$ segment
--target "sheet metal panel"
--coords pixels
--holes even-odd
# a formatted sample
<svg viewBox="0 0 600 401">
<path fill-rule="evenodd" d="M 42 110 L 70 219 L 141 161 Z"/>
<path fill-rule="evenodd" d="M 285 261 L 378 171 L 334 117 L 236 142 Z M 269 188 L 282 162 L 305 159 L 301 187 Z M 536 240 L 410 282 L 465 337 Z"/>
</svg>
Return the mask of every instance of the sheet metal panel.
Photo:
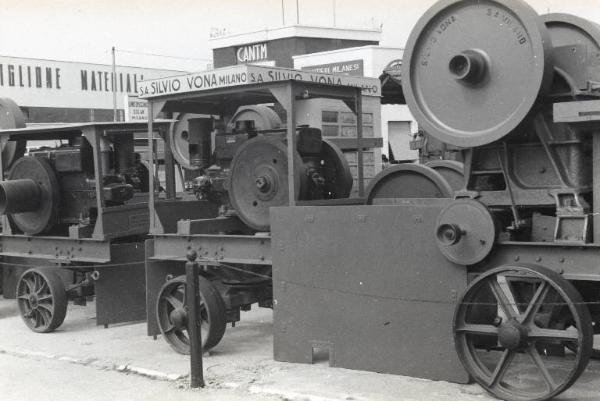
<svg viewBox="0 0 600 401">
<path fill-rule="evenodd" d="M 314 349 L 328 349 L 330 366 L 398 374 L 464 383 L 468 378 L 454 350 L 452 331 L 452 319 L 458 295 L 466 288 L 467 276 L 465 267 L 453 264 L 443 257 L 434 243 L 435 222 L 441 210 L 451 200 L 409 200 L 404 205 L 384 206 L 310 207 L 271 208 L 274 293 L 274 354 L 277 361 L 312 363 Z"/>
<path fill-rule="evenodd" d="M 98 325 L 106 325 L 119 323 L 146 320 L 146 296 L 145 283 L 144 242 L 132 242 L 134 243 L 115 244 L 111 245 L 111 253 L 112 259 L 108 266 L 97 265 L 93 268 L 100 273 L 98 280 L 94 282 L 96 298 L 96 316 Z"/>
</svg>

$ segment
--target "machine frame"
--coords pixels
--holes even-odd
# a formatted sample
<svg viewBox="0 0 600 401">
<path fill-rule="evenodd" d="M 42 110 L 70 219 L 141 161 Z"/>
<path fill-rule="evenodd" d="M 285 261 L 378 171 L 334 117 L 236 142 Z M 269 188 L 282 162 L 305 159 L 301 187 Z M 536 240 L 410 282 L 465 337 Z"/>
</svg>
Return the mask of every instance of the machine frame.
<svg viewBox="0 0 600 401">
<path fill-rule="evenodd" d="M 35 268 L 62 276 L 66 293 L 65 302 L 70 299 L 83 306 L 91 295 L 96 295 L 97 324 L 107 326 L 111 324 L 145 319 L 144 241 L 148 232 L 148 194 L 139 193 L 134 195 L 135 202 L 123 205 L 106 205 L 101 185 L 96 185 L 95 191 L 97 216 L 93 229 L 70 226 L 68 236 L 48 235 L 30 235 L 13 232 L 8 215 L 2 215 L 2 232 L 0 236 L 0 256 L 8 269 L 3 267 L 4 285 L 4 297 L 15 298 L 17 279 L 26 268 Z M 93 157 L 94 177 L 102 177 L 104 172 L 100 160 L 100 138 L 106 135 L 131 135 L 135 144 L 135 134 L 144 134 L 148 128 L 146 122 L 92 122 L 60 124 L 35 125 L 24 128 L 7 129 L 0 131 L 0 141 L 3 147 L 8 141 L 42 141 L 66 139 L 81 136 L 91 144 Z M 153 125 L 154 132 L 168 129 L 171 122 L 160 120 Z M 0 165 L 0 177 L 5 174 Z"/>
<path fill-rule="evenodd" d="M 360 196 L 364 195 L 362 150 L 373 143 L 373 138 L 362 138 L 362 95 L 379 96 L 380 90 L 379 81 L 375 79 L 337 76 L 278 68 L 241 65 L 207 72 L 143 82 L 140 91 L 140 97 L 148 99 L 149 115 L 149 130 L 153 128 L 153 118 L 161 112 L 172 113 L 181 112 L 223 116 L 232 115 L 239 106 L 279 102 L 285 111 L 287 119 L 287 145 L 289 205 L 313 203 L 333 205 L 347 203 L 362 203 L 361 199 L 338 199 L 322 201 L 296 201 L 295 170 L 294 156 L 296 149 L 297 101 L 315 98 L 341 99 L 357 116 L 357 136 L 359 191 Z M 205 274 L 227 268 L 228 264 L 268 267 L 272 265 L 270 233 L 251 231 L 236 217 L 216 217 L 216 208 L 205 201 L 192 200 L 188 201 L 178 200 L 175 188 L 175 160 L 169 152 L 170 146 L 167 135 L 165 146 L 166 199 L 150 199 L 150 234 L 152 238 L 146 245 L 147 264 L 146 268 L 147 286 L 148 336 L 160 334 L 155 313 L 158 292 L 165 279 L 184 274 L 184 263 L 189 252 L 196 252 Z M 260 306 L 272 307 L 271 284 L 269 280 L 257 291 L 261 294 L 238 301 L 229 296 L 226 288 L 219 288 L 227 306 L 227 322 L 235 323 L 239 318 L 239 309 L 245 310 L 257 300 Z M 181 89 L 184 85 L 198 79 L 204 82 L 224 82 L 218 79 L 224 76 L 245 77 L 237 84 L 215 84 L 201 89 Z M 181 88 L 173 93 L 149 94 L 161 88 Z M 245 235 L 224 235 L 222 232 L 240 231 Z"/>
</svg>

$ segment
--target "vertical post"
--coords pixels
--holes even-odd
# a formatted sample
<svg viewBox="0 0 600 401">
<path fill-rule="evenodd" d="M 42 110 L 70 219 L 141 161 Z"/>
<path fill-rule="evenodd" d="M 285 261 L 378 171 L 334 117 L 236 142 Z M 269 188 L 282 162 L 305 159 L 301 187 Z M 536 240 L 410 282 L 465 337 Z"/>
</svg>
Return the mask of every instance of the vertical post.
<svg viewBox="0 0 600 401">
<path fill-rule="evenodd" d="M 282 18 L 282 25 L 285 26 L 285 15 L 284 4 L 284 0 L 281 0 L 281 4 Z"/>
<path fill-rule="evenodd" d="M 151 99 L 147 102 L 148 112 L 148 148 L 147 155 L 149 166 L 149 198 L 148 202 L 149 208 L 149 223 L 150 233 L 153 233 L 155 229 L 155 196 L 154 179 L 156 172 L 156 168 L 154 154 L 153 120 L 154 116 L 154 105 Z M 169 150 L 165 146 L 165 150 Z"/>
<path fill-rule="evenodd" d="M 296 24 L 299 25 L 299 0 L 296 0 L 296 4 L 297 20 Z"/>
<path fill-rule="evenodd" d="M 166 193 L 167 199 L 176 199 L 176 193 L 175 170 L 174 158 L 171 151 L 171 130 L 174 129 L 174 124 L 171 124 L 165 133 L 164 138 L 164 160 L 166 188 Z M 183 178 L 182 181 L 183 184 Z"/>
<path fill-rule="evenodd" d="M 113 103 L 113 118 L 115 122 L 118 121 L 117 108 L 117 97 L 116 86 L 117 88 L 116 79 L 117 79 L 116 72 L 116 63 L 115 48 L 113 45 L 112 50 L 112 81 Z"/>
<path fill-rule="evenodd" d="M 197 254 L 193 250 L 188 252 L 186 256 L 188 260 L 185 265 L 186 277 L 186 301 L 188 309 L 187 314 L 187 322 L 190 345 L 190 386 L 193 388 L 204 387 L 203 373 L 202 354 L 201 325 L 199 291 L 199 266 L 196 260 Z"/>
<path fill-rule="evenodd" d="M 298 166 L 295 166 L 296 144 L 296 115 L 295 86 L 293 80 L 288 81 L 289 99 L 289 106 L 287 110 L 287 148 L 288 170 L 288 182 L 289 206 L 296 206 L 296 188 L 295 184 L 298 179 L 295 173 Z"/>
<path fill-rule="evenodd" d="M 592 243 L 600 243 L 600 179 L 596 178 L 596 177 L 600 177 L 600 133 L 595 131 L 592 135 L 593 146 L 592 155 L 593 177 L 595 177 L 593 181 L 593 214 L 592 229 L 593 234 Z"/>
<path fill-rule="evenodd" d="M 332 0 L 333 12 L 333 26 L 336 27 L 336 0 Z"/>
<path fill-rule="evenodd" d="M 364 195 L 364 172 L 363 149 L 362 138 L 363 125 L 362 102 L 362 92 L 361 88 L 356 88 L 355 101 L 356 106 L 355 107 L 357 118 L 357 164 L 358 172 L 357 176 L 358 182 L 358 196 L 362 198 Z"/>
</svg>

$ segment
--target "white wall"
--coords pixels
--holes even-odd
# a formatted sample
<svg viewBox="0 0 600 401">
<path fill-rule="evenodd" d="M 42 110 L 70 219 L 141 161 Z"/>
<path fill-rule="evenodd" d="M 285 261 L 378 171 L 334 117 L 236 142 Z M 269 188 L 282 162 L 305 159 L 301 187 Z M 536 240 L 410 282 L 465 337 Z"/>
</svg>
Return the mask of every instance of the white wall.
<svg viewBox="0 0 600 401">
<path fill-rule="evenodd" d="M 403 55 L 403 49 L 377 46 L 365 46 L 310 54 L 304 55 L 294 56 L 294 68 L 299 69 L 303 67 L 361 59 L 363 60 L 364 76 L 377 78 L 382 74 L 384 69 L 390 61 L 397 59 L 401 59 Z M 417 128 L 417 124 L 406 105 L 381 105 L 381 135 L 383 139 L 384 145 L 381 150 L 383 154 L 388 155 L 388 121 L 411 121 L 411 131 L 416 134 Z"/>
</svg>

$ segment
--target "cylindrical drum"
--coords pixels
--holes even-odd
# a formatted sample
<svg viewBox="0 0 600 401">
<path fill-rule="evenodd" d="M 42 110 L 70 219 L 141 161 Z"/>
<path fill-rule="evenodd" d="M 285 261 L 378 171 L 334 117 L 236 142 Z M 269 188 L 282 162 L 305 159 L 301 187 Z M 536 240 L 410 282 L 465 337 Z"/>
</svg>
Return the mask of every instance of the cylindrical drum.
<svg viewBox="0 0 600 401">
<path fill-rule="evenodd" d="M 37 183 L 31 179 L 18 179 L 14 180 L 4 181 L 0 183 L 0 214 L 8 214 L 28 212 L 34 211 L 38 209 L 40 205 L 40 189 Z"/>
</svg>

